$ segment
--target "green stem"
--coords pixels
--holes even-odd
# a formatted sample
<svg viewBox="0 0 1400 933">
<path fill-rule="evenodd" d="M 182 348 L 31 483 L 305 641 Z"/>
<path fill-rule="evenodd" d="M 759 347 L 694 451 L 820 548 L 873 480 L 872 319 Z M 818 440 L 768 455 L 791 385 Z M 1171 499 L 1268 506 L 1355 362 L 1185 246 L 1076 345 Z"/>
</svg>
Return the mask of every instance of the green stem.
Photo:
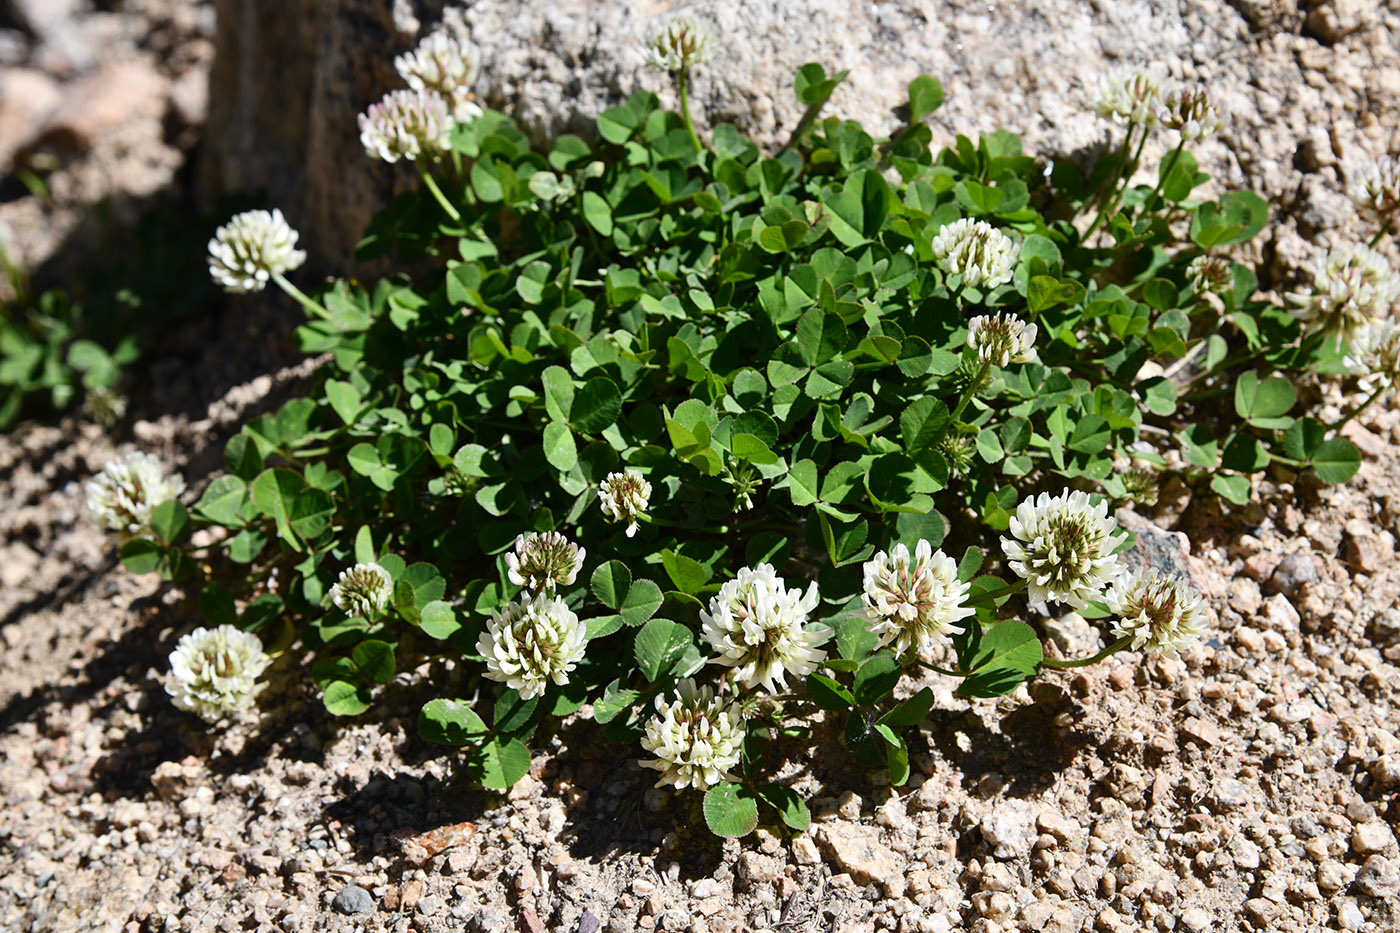
<svg viewBox="0 0 1400 933">
<path fill-rule="evenodd" d="M 1150 210 L 1153 201 L 1160 191 L 1166 178 L 1174 168 L 1184 148 L 1186 141 L 1184 137 L 1168 156 L 1158 174 L 1158 180 L 1151 193 L 1144 203 L 1144 211 Z"/>
<path fill-rule="evenodd" d="M 427 187 L 444 211 L 454 221 L 459 223 L 463 220 L 460 212 L 449 202 L 422 160 L 416 162 L 421 177 Z"/>
<path fill-rule="evenodd" d="M 1091 235 L 1100 224 L 1115 211 L 1121 199 L 1122 192 L 1126 190 L 1128 183 L 1135 171 L 1148 134 L 1145 127 L 1131 157 L 1124 165 L 1120 177 L 1115 179 L 1110 188 L 1110 194 L 1104 201 L 1092 224 L 1085 232 L 1081 242 L 1087 243 Z M 1125 136 L 1120 158 L 1126 156 L 1133 133 L 1133 129 L 1131 125 Z M 1122 184 L 1121 190 L 1119 184 L 1120 180 Z"/>
<path fill-rule="evenodd" d="M 990 361 L 983 361 L 978 371 L 963 393 L 956 407 L 950 415 L 950 421 L 956 422 L 980 386 L 987 374 L 991 365 Z"/>
<path fill-rule="evenodd" d="M 329 321 L 331 317 L 330 313 L 320 304 L 308 296 L 288 281 L 281 272 L 272 272 L 272 279 L 283 291 L 298 302 L 311 314 L 323 320 Z"/>
<path fill-rule="evenodd" d="M 1369 248 L 1374 249 L 1382 238 L 1389 232 L 1394 222 L 1393 218 L 1388 218 L 1377 231 L 1368 243 Z"/>
<path fill-rule="evenodd" d="M 937 666 L 923 660 L 915 656 L 914 660 L 918 665 L 941 675 L 959 678 L 964 678 L 968 675 L 958 671 L 948 670 Z"/>
<path fill-rule="evenodd" d="M 676 73 L 678 96 L 684 125 L 697 152 L 703 152 L 704 148 L 694 127 L 688 104 L 688 81 L 687 68 L 683 66 Z"/>
<path fill-rule="evenodd" d="M 1359 415 L 1382 395 L 1390 386 L 1390 382 L 1386 381 L 1381 384 L 1361 405 L 1330 427 L 1333 433 L 1337 432 L 1349 422 Z"/>
<path fill-rule="evenodd" d="M 1047 657 L 1042 659 L 1042 666 L 1059 669 L 1068 669 L 1088 666 L 1100 662 L 1115 653 L 1127 647 L 1132 642 L 1132 636 L 1125 636 L 1093 656 L 1088 658 L 1069 660 L 1060 660 Z"/>
<path fill-rule="evenodd" d="M 1262 346 L 1257 349 L 1243 351 L 1227 358 L 1216 364 L 1211 369 L 1199 371 L 1183 384 L 1189 386 L 1197 380 L 1205 376 L 1221 372 L 1233 366 L 1258 356 L 1262 354 L 1266 348 Z"/>
<path fill-rule="evenodd" d="M 1021 579 L 1000 589 L 981 593 L 965 602 L 964 607 L 976 607 L 989 603 L 994 603 L 1002 598 L 1009 597 L 1025 590 L 1028 584 L 1025 579 Z"/>
</svg>

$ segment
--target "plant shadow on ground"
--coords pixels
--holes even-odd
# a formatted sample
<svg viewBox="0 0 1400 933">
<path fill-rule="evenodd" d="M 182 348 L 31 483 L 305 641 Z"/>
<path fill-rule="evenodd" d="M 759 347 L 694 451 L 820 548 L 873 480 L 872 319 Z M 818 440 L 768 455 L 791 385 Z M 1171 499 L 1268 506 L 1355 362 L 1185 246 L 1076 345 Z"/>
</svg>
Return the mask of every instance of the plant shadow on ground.
<svg viewBox="0 0 1400 933">
<path fill-rule="evenodd" d="M 172 417 L 198 420 L 233 387 L 303 358 L 292 335 L 304 315 L 278 291 L 249 296 L 224 296 L 209 279 L 205 245 L 220 222 L 239 210 L 263 206 L 264 198 L 242 195 L 222 200 L 212 217 L 195 209 L 192 192 L 197 153 L 187 159 L 169 186 L 146 196 L 116 195 L 83 209 L 78 221 L 44 262 L 29 272 L 30 290 L 36 296 L 49 289 L 62 289 L 82 310 L 75 336 L 91 339 L 110 351 L 123 337 L 136 337 L 141 357 L 126 366 L 116 390 L 129 398 L 128 413 L 113 433 L 124 436 L 136 420 Z M 23 416 L 51 421 L 56 413 L 37 395 L 27 402 Z"/>
<path fill-rule="evenodd" d="M 562 802 L 567 816 L 556 837 L 575 859 L 596 860 L 603 856 L 654 854 L 660 850 L 666 833 L 680 834 L 667 849 L 685 877 L 705 877 L 719 864 L 723 841 L 705 830 L 698 795 L 669 795 L 663 808 L 655 813 L 643 803 L 656 775 L 628 764 L 634 753 L 623 746 L 599 741 L 598 726 L 588 720 L 569 720 L 551 734 L 540 733 L 531 772 L 542 785 L 541 796 Z M 348 839 L 364 859 L 380 853 L 385 834 L 419 834 L 467 821 L 477 822 L 483 832 L 506 825 L 512 803 L 508 794 L 482 789 L 464 767 L 465 751 L 427 742 L 414 734 L 412 725 L 420 702 L 431 699 L 440 689 L 408 687 L 416 702 L 404 695 L 393 702 L 394 711 L 376 706 L 372 721 L 393 721 L 402 737 L 394 746 L 402 769 L 397 774 L 374 773 L 362 785 L 341 785 L 341 796 L 327 805 L 325 814 L 353 830 Z"/>
</svg>

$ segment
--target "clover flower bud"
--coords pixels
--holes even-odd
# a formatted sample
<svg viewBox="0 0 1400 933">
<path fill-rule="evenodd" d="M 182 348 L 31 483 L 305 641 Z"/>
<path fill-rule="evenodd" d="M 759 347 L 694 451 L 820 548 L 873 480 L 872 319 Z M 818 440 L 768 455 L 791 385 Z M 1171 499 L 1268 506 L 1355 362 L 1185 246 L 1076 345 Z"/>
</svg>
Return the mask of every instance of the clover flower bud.
<svg viewBox="0 0 1400 933">
<path fill-rule="evenodd" d="M 715 27 L 704 17 L 690 11 L 679 11 L 656 18 L 651 24 L 642 42 L 642 53 L 647 64 L 657 71 L 675 72 L 712 59 L 715 42 Z"/>
<path fill-rule="evenodd" d="M 973 609 L 964 605 L 971 584 L 959 581 L 957 564 L 941 550 L 934 551 L 929 541 L 919 540 L 912 558 L 904 543 L 896 544 L 891 552 L 881 551 L 863 565 L 864 583 L 862 597 L 870 623 L 867 629 L 878 637 L 880 646 L 893 642 L 899 656 L 914 648 L 920 655 L 929 652 L 941 637 L 964 631 L 958 622 L 974 613 Z"/>
<path fill-rule="evenodd" d="M 1400 325 L 1390 318 L 1370 320 L 1357 330 L 1349 340 L 1348 354 L 1344 358 L 1344 365 L 1354 374 L 1361 376 L 1360 387 L 1365 392 L 1375 392 L 1383 386 L 1393 386 L 1400 377 Z"/>
<path fill-rule="evenodd" d="M 992 289 L 1011 280 L 1020 250 L 1018 243 L 984 221 L 964 218 L 945 225 L 933 239 L 931 247 L 940 267 L 949 275 L 960 275 L 967 286 Z"/>
<path fill-rule="evenodd" d="M 447 151 L 450 147 L 449 135 L 453 124 L 446 99 L 434 90 L 392 90 L 359 117 L 362 144 L 370 156 L 392 163 L 401 159 L 416 160 L 420 155 L 430 157 Z"/>
<path fill-rule="evenodd" d="M 150 517 L 156 506 L 178 497 L 186 489 L 183 477 L 178 473 L 167 476 L 159 459 L 152 454 L 144 452 L 132 452 L 121 458 L 109 462 L 95 478 L 85 485 L 85 498 L 88 509 L 99 525 L 117 535 L 120 541 L 151 534 Z"/>
<path fill-rule="evenodd" d="M 1348 339 L 1373 318 L 1386 316 L 1390 307 L 1400 295 L 1400 280 L 1384 257 L 1366 245 L 1353 244 L 1348 246 L 1318 252 L 1315 258 L 1311 286 L 1307 290 L 1288 293 L 1288 299 L 1295 305 L 1294 314 L 1310 331 L 1338 335 Z"/>
<path fill-rule="evenodd" d="M 552 593 L 557 586 L 571 586 L 583 564 L 586 551 L 556 531 L 517 536 L 514 551 L 505 555 L 509 582 L 533 592 Z"/>
<path fill-rule="evenodd" d="M 515 689 L 526 699 L 541 695 L 551 682 L 560 686 L 568 683 L 568 675 L 583 656 L 587 641 L 586 626 L 562 600 L 541 594 L 519 599 L 492 615 L 477 643 L 477 650 L 487 661 L 485 676 Z"/>
<path fill-rule="evenodd" d="M 1142 125 L 1149 128 L 1155 126 L 1159 118 L 1158 109 L 1165 92 L 1171 88 L 1173 82 L 1156 66 L 1131 65 L 1117 68 L 1100 79 L 1095 107 L 1097 113 L 1119 125 Z"/>
<path fill-rule="evenodd" d="M 623 471 L 609 474 L 599 486 L 600 505 L 604 515 L 614 522 L 627 521 L 626 533 L 628 537 L 634 536 L 638 528 L 637 517 L 644 513 L 649 503 L 652 487 L 640 472 L 629 468 Z"/>
<path fill-rule="evenodd" d="M 1118 522 L 1107 514 L 1107 501 L 1093 505 L 1085 492 L 1065 490 L 1061 495 L 1051 497 L 1045 492 L 1035 499 L 1022 500 L 1008 522 L 1011 536 L 1002 538 L 1001 543 L 1011 569 L 1027 581 L 1030 602 L 1059 601 L 1077 609 L 1083 609 L 1089 600 L 1099 598 L 1122 572 L 1115 550 L 1120 540 L 1112 534 Z"/>
<path fill-rule="evenodd" d="M 804 596 L 799 589 L 789 590 L 771 565 L 764 563 L 752 568 L 744 568 L 710 600 L 708 611 L 700 611 L 703 640 L 720 655 L 713 662 L 735 669 L 738 682 L 745 686 L 760 684 L 771 693 L 785 684 L 788 673 L 803 678 L 817 667 L 826 654 L 817 647 L 824 634 L 806 630 L 807 617 L 819 601 L 818 586 L 813 582 Z"/>
<path fill-rule="evenodd" d="M 1233 286 L 1233 278 L 1230 261 L 1226 257 L 1204 254 L 1193 259 L 1187 268 L 1186 275 L 1189 284 L 1195 294 L 1202 295 L 1210 293 L 1221 294 Z"/>
<path fill-rule="evenodd" d="M 1123 486 L 1125 497 L 1135 503 L 1148 507 L 1154 506 L 1159 499 L 1158 476 L 1151 470 L 1139 467 L 1131 467 L 1119 473 L 1119 478 Z"/>
<path fill-rule="evenodd" d="M 661 772 L 656 786 L 703 789 L 734 777 L 729 771 L 739 763 L 744 735 L 744 724 L 740 711 L 735 704 L 716 699 L 710 686 L 698 687 L 692 679 L 685 679 L 678 684 L 678 696 L 669 702 L 659 695 L 655 700 L 657 715 L 648 721 L 640 744 L 659 759 L 638 762 L 643 766 Z"/>
<path fill-rule="evenodd" d="M 329 595 L 333 604 L 351 617 L 368 618 L 375 613 L 383 611 L 387 606 L 394 587 L 393 579 L 387 570 L 375 562 L 357 564 L 341 572 L 336 583 L 332 586 Z"/>
<path fill-rule="evenodd" d="M 1190 591 L 1183 580 L 1166 576 L 1155 570 L 1137 570 L 1121 578 L 1108 591 L 1105 602 L 1111 611 L 1120 618 L 1114 623 L 1114 633 L 1118 638 L 1132 637 L 1131 649 L 1176 658 L 1189 643 L 1205 631 L 1205 620 L 1200 612 L 1201 596 Z"/>
<path fill-rule="evenodd" d="M 726 464 L 726 477 L 733 491 L 736 511 L 752 509 L 754 497 L 762 487 L 762 478 L 748 461 L 740 461 Z"/>
<path fill-rule="evenodd" d="M 1400 207 L 1400 161 L 1388 154 L 1349 173 L 1351 177 L 1347 190 L 1347 194 L 1360 211 L 1380 219 L 1386 219 Z"/>
<path fill-rule="evenodd" d="M 1164 92 L 1156 115 L 1163 126 L 1179 131 L 1184 142 L 1208 137 L 1219 131 L 1224 122 L 1224 111 L 1218 99 L 1203 85 L 1178 87 Z"/>
<path fill-rule="evenodd" d="M 1037 353 L 1034 345 L 1038 330 L 1037 325 L 1024 322 L 1013 314 L 999 312 L 995 315 L 974 317 L 970 320 L 966 344 L 974 350 L 982 361 L 1005 367 L 1012 363 L 1028 363 L 1037 360 Z"/>
<path fill-rule="evenodd" d="M 943 454 L 951 474 L 960 477 L 967 475 L 973 464 L 973 459 L 976 449 L 975 435 L 956 433 L 949 431 L 938 444 L 938 448 Z"/>
<path fill-rule="evenodd" d="M 438 29 L 424 37 L 415 48 L 396 57 L 394 61 L 395 68 L 411 89 L 421 91 L 434 91 L 450 104 L 453 119 L 460 124 L 482 115 L 482 110 L 472 99 L 471 88 L 476 79 L 479 63 L 479 50 L 466 38 Z"/>
<path fill-rule="evenodd" d="M 94 386 L 87 391 L 83 401 L 83 412 L 106 427 L 112 427 L 126 415 L 128 399 L 111 387 L 101 386 Z"/>
<path fill-rule="evenodd" d="M 240 630 L 231 625 L 221 625 L 214 629 L 198 628 L 182 637 L 169 657 L 173 678 L 165 687 L 176 708 L 192 712 L 211 723 L 250 707 L 262 686 L 257 680 L 271 662 L 257 636 Z"/>
<path fill-rule="evenodd" d="M 211 278 L 228 293 L 249 293 L 263 290 L 274 275 L 283 274 L 302 266 L 308 254 L 294 248 L 299 234 L 290 227 L 280 211 L 253 210 L 238 214 L 216 229 L 214 237 L 208 242 L 208 267 Z"/>
</svg>

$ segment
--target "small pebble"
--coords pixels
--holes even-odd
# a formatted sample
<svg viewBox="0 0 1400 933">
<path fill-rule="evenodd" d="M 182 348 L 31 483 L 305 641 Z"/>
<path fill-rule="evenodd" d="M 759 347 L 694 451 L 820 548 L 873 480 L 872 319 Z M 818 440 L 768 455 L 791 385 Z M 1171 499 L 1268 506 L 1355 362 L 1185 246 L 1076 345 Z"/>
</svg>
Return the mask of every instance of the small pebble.
<svg viewBox="0 0 1400 933">
<path fill-rule="evenodd" d="M 368 914 L 374 912 L 374 902 L 370 893 L 365 889 L 356 885 L 347 885 L 336 894 L 332 902 L 332 908 L 343 914 Z"/>
</svg>

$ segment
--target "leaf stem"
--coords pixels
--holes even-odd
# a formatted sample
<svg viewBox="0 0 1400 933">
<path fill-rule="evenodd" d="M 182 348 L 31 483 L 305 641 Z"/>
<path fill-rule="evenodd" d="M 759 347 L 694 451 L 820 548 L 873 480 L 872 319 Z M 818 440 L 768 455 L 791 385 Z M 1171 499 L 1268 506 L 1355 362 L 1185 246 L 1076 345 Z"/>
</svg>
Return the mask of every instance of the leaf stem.
<svg viewBox="0 0 1400 933">
<path fill-rule="evenodd" d="M 683 65 L 676 73 L 677 91 L 684 125 L 691 139 L 697 153 L 705 150 L 694 127 L 688 103 L 688 69 Z"/>
<path fill-rule="evenodd" d="M 1149 196 L 1144 203 L 1143 210 L 1145 212 L 1151 209 L 1151 204 L 1161 190 L 1166 178 L 1174 168 L 1184 148 L 1186 141 L 1184 137 L 1166 158 L 1160 171 L 1157 182 Z"/>
<path fill-rule="evenodd" d="M 1020 579 L 1015 582 L 997 590 L 992 590 L 981 593 L 965 602 L 964 605 L 970 607 L 977 607 L 989 603 L 994 603 L 1000 599 L 1014 595 L 1025 590 L 1028 584 L 1025 579 Z"/>
<path fill-rule="evenodd" d="M 331 315 L 323 306 L 308 296 L 295 286 L 280 272 L 272 272 L 272 279 L 283 291 L 303 306 L 309 313 L 326 321 L 330 321 Z"/>
<path fill-rule="evenodd" d="M 959 678 L 964 678 L 969 675 L 958 671 L 945 669 L 937 666 L 925 661 L 921 658 L 915 657 L 914 660 L 916 664 L 941 675 Z"/>
<path fill-rule="evenodd" d="M 1148 134 L 1145 126 L 1131 157 L 1123 165 L 1119 178 L 1115 178 L 1097 215 L 1082 237 L 1081 242 L 1086 243 L 1097 228 L 1116 208 L 1121 199 L 1122 191 L 1126 190 L 1128 182 L 1135 171 Z M 1130 125 L 1120 152 L 1120 159 L 1127 156 L 1130 140 L 1132 139 L 1134 126 Z M 1120 179 L 1122 183 L 1122 189 L 1118 188 Z"/>
<path fill-rule="evenodd" d="M 452 220 L 459 223 L 463 220 L 460 213 L 448 200 L 422 160 L 417 160 L 416 164 L 420 175 L 426 186 L 439 204 Z"/>
<path fill-rule="evenodd" d="M 1362 404 L 1333 425 L 1330 430 L 1335 433 L 1360 414 L 1374 402 L 1390 387 L 1391 383 L 1387 381 L 1379 385 Z"/>
<path fill-rule="evenodd" d="M 1368 243 L 1368 248 L 1374 249 L 1382 238 L 1389 232 L 1394 222 L 1394 218 L 1388 218 L 1377 231 Z"/>
<path fill-rule="evenodd" d="M 956 407 L 951 413 L 949 422 L 956 422 L 972 398 L 980 387 L 990 369 L 991 363 L 988 359 L 982 362 L 979 369 L 963 393 Z"/>
<path fill-rule="evenodd" d="M 1132 636 L 1125 636 L 1107 647 L 1092 657 L 1069 660 L 1062 660 L 1046 657 L 1042 658 L 1042 666 L 1060 669 L 1068 669 L 1089 666 L 1105 659 L 1113 654 L 1126 648 L 1132 642 Z"/>
</svg>

